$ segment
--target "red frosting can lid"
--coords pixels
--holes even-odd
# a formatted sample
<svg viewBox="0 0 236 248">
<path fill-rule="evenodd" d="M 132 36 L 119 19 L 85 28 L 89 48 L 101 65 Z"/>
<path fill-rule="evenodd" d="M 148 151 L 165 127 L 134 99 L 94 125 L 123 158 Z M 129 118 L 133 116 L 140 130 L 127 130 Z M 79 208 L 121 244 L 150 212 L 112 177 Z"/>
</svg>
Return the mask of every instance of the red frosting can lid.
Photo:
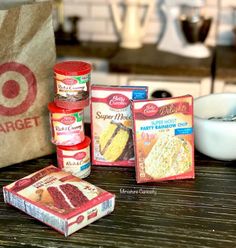
<svg viewBox="0 0 236 248">
<path fill-rule="evenodd" d="M 63 146 L 59 145 L 58 144 L 57 149 L 66 150 L 80 150 L 85 148 L 89 146 L 91 142 L 91 139 L 87 136 L 85 136 L 85 138 L 83 142 L 72 146 Z"/>
<path fill-rule="evenodd" d="M 83 61 L 66 61 L 58 63 L 54 66 L 54 72 L 62 75 L 75 76 L 87 74 L 91 71 L 92 67 L 91 64 L 88 63 Z"/>
<path fill-rule="evenodd" d="M 51 113 L 62 113 L 69 114 L 79 112 L 83 110 L 81 109 L 65 109 L 57 106 L 54 102 L 50 102 L 48 105 L 48 108 Z"/>
</svg>

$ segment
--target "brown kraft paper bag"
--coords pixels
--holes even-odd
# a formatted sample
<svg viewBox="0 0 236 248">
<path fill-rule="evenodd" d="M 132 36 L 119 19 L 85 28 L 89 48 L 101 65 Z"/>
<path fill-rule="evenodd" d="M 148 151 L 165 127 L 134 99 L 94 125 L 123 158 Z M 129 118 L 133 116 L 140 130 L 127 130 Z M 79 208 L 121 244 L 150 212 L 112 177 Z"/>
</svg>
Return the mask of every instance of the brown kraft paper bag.
<svg viewBox="0 0 236 248">
<path fill-rule="evenodd" d="M 1 1 L 0 4 L 0 167 L 6 166 L 39 157 L 54 152 L 54 147 L 50 141 L 50 129 L 47 105 L 53 98 L 53 66 L 55 63 L 55 45 L 52 21 L 52 7 L 49 1 L 38 2 L 17 0 L 15 4 L 10 1 Z"/>
</svg>

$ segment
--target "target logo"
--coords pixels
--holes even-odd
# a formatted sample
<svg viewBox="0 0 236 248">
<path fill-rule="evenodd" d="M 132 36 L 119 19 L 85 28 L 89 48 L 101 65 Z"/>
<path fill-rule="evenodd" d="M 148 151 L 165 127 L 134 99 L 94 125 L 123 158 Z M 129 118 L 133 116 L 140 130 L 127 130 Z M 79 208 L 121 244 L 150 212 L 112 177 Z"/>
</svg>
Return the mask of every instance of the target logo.
<svg viewBox="0 0 236 248">
<path fill-rule="evenodd" d="M 28 110 L 35 100 L 37 92 L 37 83 L 36 78 L 32 71 L 29 68 L 22 64 L 14 62 L 9 62 L 0 65 L 0 115 L 7 116 L 12 116 L 21 114 Z"/>
</svg>

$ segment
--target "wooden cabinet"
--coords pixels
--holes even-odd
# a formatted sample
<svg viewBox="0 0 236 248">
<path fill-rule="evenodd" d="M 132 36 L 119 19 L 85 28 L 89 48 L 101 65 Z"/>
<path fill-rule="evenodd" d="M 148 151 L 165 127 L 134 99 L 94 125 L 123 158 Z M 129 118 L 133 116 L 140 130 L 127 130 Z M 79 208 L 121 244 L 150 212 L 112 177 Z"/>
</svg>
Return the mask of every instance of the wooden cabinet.
<svg viewBox="0 0 236 248">
<path fill-rule="evenodd" d="M 135 76 L 137 77 L 129 77 L 128 82 L 127 80 L 127 85 L 133 85 L 148 86 L 149 94 L 148 93 L 149 98 L 153 98 L 164 97 L 168 97 L 172 96 L 174 97 L 189 94 L 193 96 L 194 98 L 197 97 L 204 95 L 209 94 L 211 90 L 211 78 L 183 78 L 154 77 L 146 76 L 139 77 Z"/>
<path fill-rule="evenodd" d="M 235 80 L 226 80 L 218 78 L 215 81 L 214 79 L 214 83 L 213 92 L 216 93 L 228 92 L 231 93 L 236 93 L 236 77 Z"/>
<path fill-rule="evenodd" d="M 216 49 L 216 72 L 215 79 L 213 85 L 213 91 L 214 93 L 218 93 L 227 92 L 236 93 L 236 47 L 226 46 L 218 46 Z"/>
<path fill-rule="evenodd" d="M 119 75 L 114 73 L 111 73 L 99 71 L 92 71 L 91 76 L 91 84 L 110 85 L 119 85 Z"/>
</svg>

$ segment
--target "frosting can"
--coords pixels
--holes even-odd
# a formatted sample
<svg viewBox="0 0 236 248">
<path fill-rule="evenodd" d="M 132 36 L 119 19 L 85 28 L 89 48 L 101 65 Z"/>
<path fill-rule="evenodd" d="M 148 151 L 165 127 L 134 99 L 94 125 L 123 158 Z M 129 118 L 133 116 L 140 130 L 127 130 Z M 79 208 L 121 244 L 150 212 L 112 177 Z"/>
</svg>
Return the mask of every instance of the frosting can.
<svg viewBox="0 0 236 248">
<path fill-rule="evenodd" d="M 83 108 L 89 105 L 89 93 L 91 73 L 91 64 L 83 61 L 66 61 L 58 63 L 54 66 L 54 100 L 57 106 L 64 108 L 70 109 L 74 109 Z"/>
<path fill-rule="evenodd" d="M 52 135 L 51 141 L 56 145 L 70 146 L 78 144 L 84 141 L 85 137 L 84 130 L 84 120 L 83 111 L 82 109 L 72 110 L 64 109 L 59 107 L 53 102 L 52 102 L 48 104 L 48 108 L 50 112 L 51 135 Z"/>
<path fill-rule="evenodd" d="M 82 178 L 88 177 L 91 171 L 90 152 L 90 145 L 91 141 L 89 137 L 86 136 L 84 141 L 82 143 L 72 146 L 57 146 L 57 155 L 58 167 L 67 172 L 71 173 L 75 176 Z"/>
</svg>

